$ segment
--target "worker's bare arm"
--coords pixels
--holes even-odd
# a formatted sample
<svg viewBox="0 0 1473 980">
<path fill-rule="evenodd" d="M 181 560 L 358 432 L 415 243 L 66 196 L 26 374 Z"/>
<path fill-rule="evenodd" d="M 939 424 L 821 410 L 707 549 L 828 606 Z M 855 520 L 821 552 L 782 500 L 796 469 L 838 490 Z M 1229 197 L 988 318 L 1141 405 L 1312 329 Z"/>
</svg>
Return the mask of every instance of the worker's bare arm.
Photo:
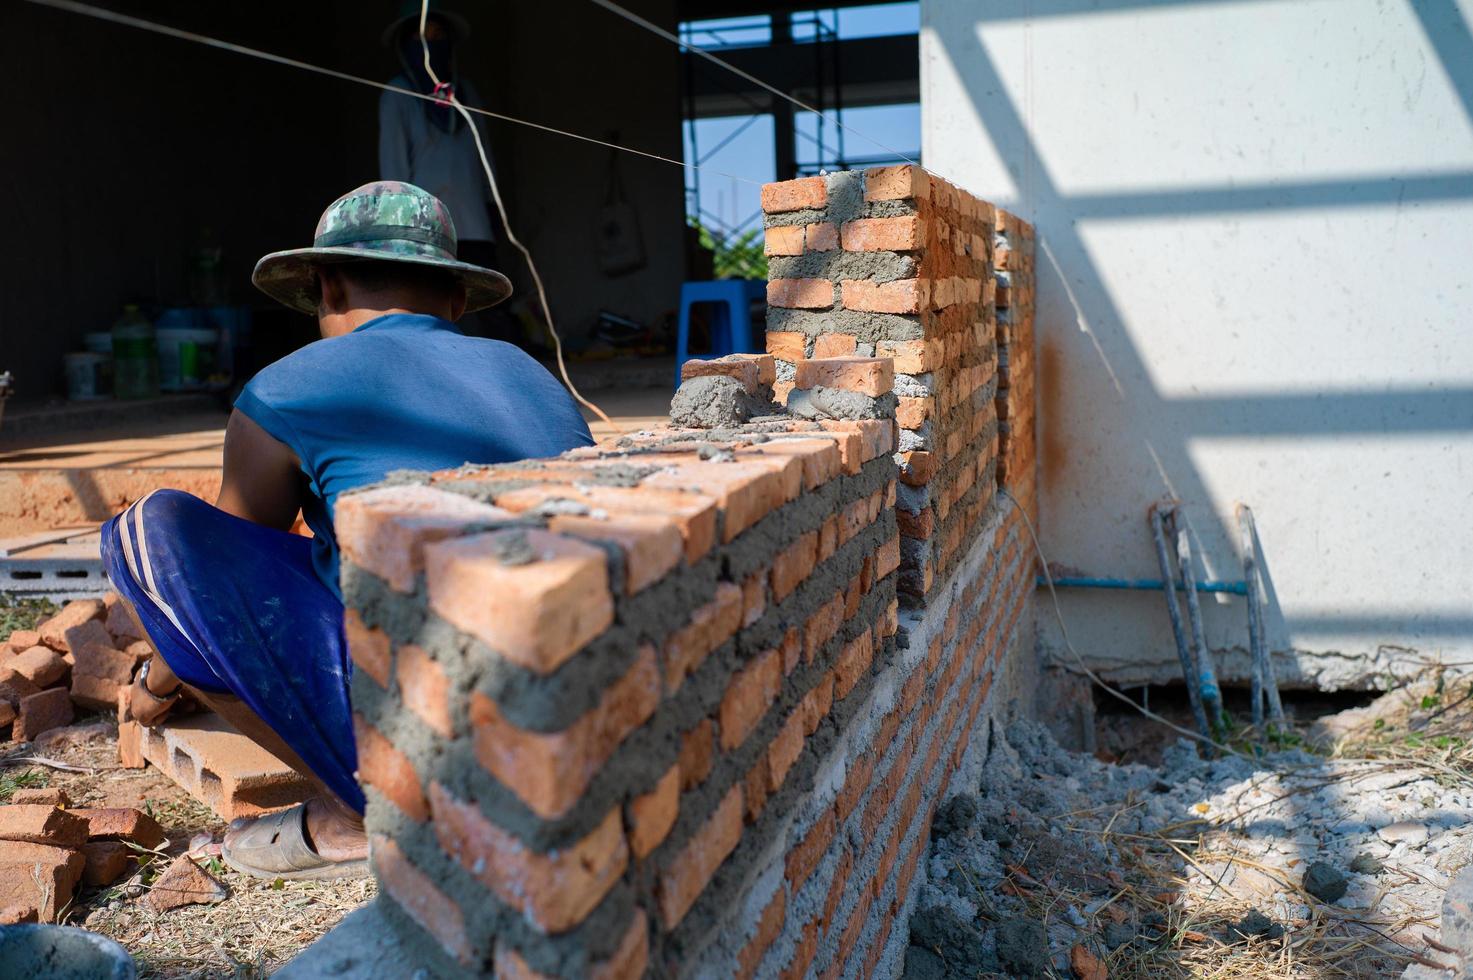
<svg viewBox="0 0 1473 980">
<path fill-rule="evenodd" d="M 262 525 L 283 530 L 291 529 L 301 507 L 304 487 L 298 460 L 295 454 L 240 411 L 233 411 L 226 428 L 222 486 L 216 505 L 220 510 Z"/>
</svg>

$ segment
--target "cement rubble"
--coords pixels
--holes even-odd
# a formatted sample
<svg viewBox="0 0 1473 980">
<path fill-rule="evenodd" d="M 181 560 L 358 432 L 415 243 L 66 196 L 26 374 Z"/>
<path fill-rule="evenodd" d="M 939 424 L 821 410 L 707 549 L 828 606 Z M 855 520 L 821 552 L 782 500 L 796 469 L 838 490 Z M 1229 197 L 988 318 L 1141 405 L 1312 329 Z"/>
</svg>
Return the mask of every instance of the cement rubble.
<svg viewBox="0 0 1473 980">
<path fill-rule="evenodd" d="M 975 773 L 957 775 L 954 796 L 936 814 L 926 882 L 911 921 L 905 976 L 931 979 L 982 975 L 1069 975 L 1071 950 L 1079 944 L 1103 959 L 1125 943 L 1155 945 L 1166 941 L 1167 918 L 1134 910 L 1122 922 L 1116 897 L 1129 885 L 1138 893 L 1162 892 L 1165 879 L 1144 878 L 1128 850 L 1163 833 L 1175 839 L 1202 837 L 1189 865 L 1163 849 L 1164 868 L 1186 884 L 1172 899 L 1185 917 L 1208 906 L 1239 908 L 1241 916 L 1207 941 L 1295 943 L 1328 921 L 1331 934 L 1364 942 L 1356 964 L 1381 977 L 1399 974 L 1413 954 L 1447 965 L 1450 970 L 1408 973 L 1422 979 L 1452 977 L 1466 960 L 1438 950 L 1434 943 L 1468 951 L 1473 886 L 1466 874 L 1448 894 L 1441 941 L 1435 923 L 1450 883 L 1473 856 L 1473 792 L 1466 783 L 1445 785 L 1427 770 L 1392 761 L 1329 759 L 1292 750 L 1253 761 L 1237 756 L 1205 762 L 1185 739 L 1168 750 L 1162 766 L 1112 765 L 1059 748 L 1040 725 L 1020 721 L 995 734 Z M 1037 921 L 1025 896 L 1057 895 L 1046 921 Z M 1045 945 L 1029 941 L 1038 934 L 1015 924 L 1031 921 L 1048 935 Z"/>
</svg>

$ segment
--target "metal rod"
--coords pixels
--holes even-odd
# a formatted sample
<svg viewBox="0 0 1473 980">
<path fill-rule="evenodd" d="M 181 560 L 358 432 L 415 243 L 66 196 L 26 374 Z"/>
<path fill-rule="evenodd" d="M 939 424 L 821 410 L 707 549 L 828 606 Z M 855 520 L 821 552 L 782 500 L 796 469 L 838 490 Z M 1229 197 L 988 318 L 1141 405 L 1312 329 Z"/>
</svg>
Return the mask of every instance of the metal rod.
<svg viewBox="0 0 1473 980">
<path fill-rule="evenodd" d="M 1210 758 L 1213 751 L 1210 744 L 1212 737 L 1203 707 L 1201 695 L 1196 682 L 1197 672 L 1191 651 L 1188 646 L 1174 589 L 1163 586 L 1162 592 L 1166 599 L 1168 613 L 1180 660 L 1193 714 L 1199 731 L 1209 743 L 1205 748 Z M 1174 581 L 1165 539 L 1161 512 L 1158 505 L 1152 505 L 1149 511 L 1149 519 L 1163 582 Z"/>
<path fill-rule="evenodd" d="M 1248 590 L 1246 605 L 1251 657 L 1251 708 L 1253 725 L 1262 732 L 1264 721 L 1264 681 L 1263 658 L 1256 584 L 1253 580 L 1254 574 L 1254 561 L 1252 535 L 1248 521 L 1244 519 L 1245 507 L 1239 503 L 1236 514 L 1239 525 L 1240 543 L 1245 585 Z"/>
<path fill-rule="evenodd" d="M 1250 641 L 1253 659 L 1255 689 L 1261 684 L 1261 691 L 1255 691 L 1254 712 L 1255 724 L 1261 724 L 1263 711 L 1259 699 L 1266 699 L 1269 717 L 1281 726 L 1284 722 L 1284 714 L 1270 653 L 1267 646 L 1264 618 L 1258 579 L 1256 533 L 1254 517 L 1250 508 L 1245 504 L 1239 504 L 1237 510 L 1240 532 L 1245 584 L 1247 589 Z"/>
<path fill-rule="evenodd" d="M 1062 588 L 1161 591 L 1167 586 L 1160 578 L 1146 578 L 1134 579 L 1111 577 L 1083 576 L 1062 576 L 1053 578 L 1054 587 Z M 1247 595 L 1246 584 L 1241 581 L 1199 580 L 1194 584 L 1198 592 Z M 1047 580 L 1040 575 L 1036 581 L 1039 586 L 1046 586 Z M 1172 582 L 1177 589 L 1185 589 L 1181 582 Z"/>
<path fill-rule="evenodd" d="M 1168 516 L 1175 533 L 1180 580 L 1185 587 L 1187 608 L 1204 709 L 1208 720 L 1215 731 L 1223 728 L 1222 697 L 1211 652 L 1206 643 L 1199 602 L 1192 573 L 1190 538 L 1185 521 L 1181 519 L 1179 508 L 1174 506 Z"/>
</svg>

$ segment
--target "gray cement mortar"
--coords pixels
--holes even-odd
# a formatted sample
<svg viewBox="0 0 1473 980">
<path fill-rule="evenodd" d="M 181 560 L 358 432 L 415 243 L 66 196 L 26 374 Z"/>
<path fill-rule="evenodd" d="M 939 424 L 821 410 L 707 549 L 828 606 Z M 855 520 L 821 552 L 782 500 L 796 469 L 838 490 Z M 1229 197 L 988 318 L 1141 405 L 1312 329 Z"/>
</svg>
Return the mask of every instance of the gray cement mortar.
<svg viewBox="0 0 1473 980">
<path fill-rule="evenodd" d="M 853 334 L 862 343 L 876 343 L 883 340 L 914 340 L 924 338 L 924 329 L 920 318 L 899 314 L 865 312 L 843 309 L 834 309 L 821 311 L 788 309 L 769 306 L 767 316 L 767 332 L 799 332 L 810 338 L 837 333 Z"/>
<path fill-rule="evenodd" d="M 851 390 L 820 386 L 804 389 L 794 389 L 788 396 L 787 409 L 794 416 L 809 419 L 842 419 L 857 420 L 893 418 L 898 404 L 896 396 L 891 392 L 875 397 Z"/>
<path fill-rule="evenodd" d="M 674 425 L 691 428 L 712 429 L 741 425 L 758 416 L 773 415 L 776 409 L 769 392 L 767 397 L 749 394 L 741 383 L 734 378 L 726 376 L 699 376 L 684 381 L 673 396 L 670 409 L 670 419 Z"/>
</svg>

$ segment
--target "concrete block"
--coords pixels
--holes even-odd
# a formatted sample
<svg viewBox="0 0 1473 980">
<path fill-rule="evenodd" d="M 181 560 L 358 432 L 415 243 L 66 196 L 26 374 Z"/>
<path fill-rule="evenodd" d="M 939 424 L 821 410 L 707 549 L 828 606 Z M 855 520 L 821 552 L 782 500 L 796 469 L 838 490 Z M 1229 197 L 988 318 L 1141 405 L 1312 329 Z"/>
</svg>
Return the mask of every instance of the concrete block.
<svg viewBox="0 0 1473 980">
<path fill-rule="evenodd" d="M 253 816 L 302 802 L 314 795 L 311 783 L 284 762 L 228 726 L 220 717 L 210 714 L 187 717 L 143 731 L 143 756 L 196 798 L 207 804 L 224 821 Z"/>
</svg>

